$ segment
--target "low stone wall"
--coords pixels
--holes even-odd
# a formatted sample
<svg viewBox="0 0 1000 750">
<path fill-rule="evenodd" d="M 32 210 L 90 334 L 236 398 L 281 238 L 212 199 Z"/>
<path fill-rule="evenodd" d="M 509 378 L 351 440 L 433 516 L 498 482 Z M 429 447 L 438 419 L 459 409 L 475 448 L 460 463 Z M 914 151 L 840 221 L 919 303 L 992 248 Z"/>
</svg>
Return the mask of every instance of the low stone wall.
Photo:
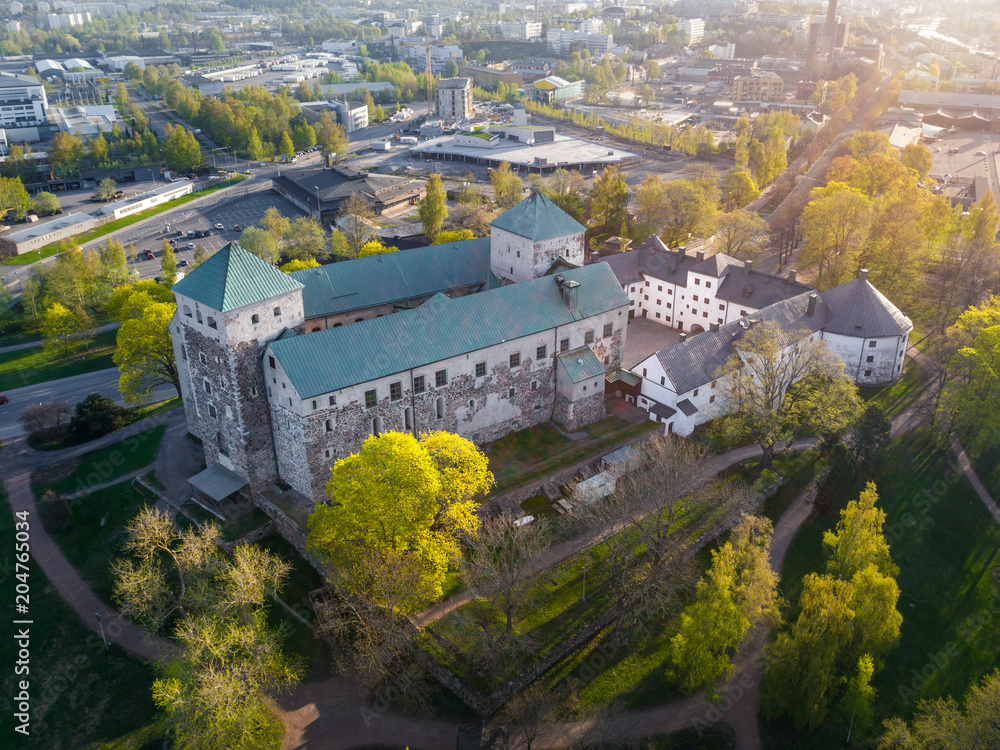
<svg viewBox="0 0 1000 750">
<path fill-rule="evenodd" d="M 219 546 L 230 555 L 234 552 L 236 547 L 254 544 L 258 542 L 271 533 L 275 529 L 273 520 L 249 532 L 242 537 L 232 542 L 221 540 L 217 541 Z"/>
<path fill-rule="evenodd" d="M 254 493 L 253 500 L 254 504 L 267 514 L 271 521 L 272 530 L 276 531 L 291 544 L 292 544 L 301 556 L 311 564 L 324 579 L 331 578 L 330 573 L 326 568 L 307 548 L 305 534 L 298 525 L 279 508 L 260 494 Z"/>
</svg>

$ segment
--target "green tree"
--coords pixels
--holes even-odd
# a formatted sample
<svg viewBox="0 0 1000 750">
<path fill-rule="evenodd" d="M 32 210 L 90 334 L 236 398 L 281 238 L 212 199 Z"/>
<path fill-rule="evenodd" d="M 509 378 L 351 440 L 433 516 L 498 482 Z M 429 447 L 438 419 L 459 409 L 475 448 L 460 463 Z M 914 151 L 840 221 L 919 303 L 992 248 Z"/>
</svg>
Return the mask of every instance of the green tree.
<svg viewBox="0 0 1000 750">
<path fill-rule="evenodd" d="M 500 166 L 490 170 L 490 178 L 496 202 L 503 210 L 508 210 L 521 201 L 523 190 L 523 184 L 520 177 L 512 171 L 509 162 L 501 162 Z"/>
<path fill-rule="evenodd" d="M 756 259 L 766 250 L 768 242 L 768 225 L 757 213 L 743 209 L 739 209 L 726 213 L 717 213 L 708 230 L 716 237 L 716 248 L 718 252 L 737 258 Z"/>
<path fill-rule="evenodd" d="M 854 158 L 859 160 L 875 154 L 890 155 L 894 150 L 890 144 L 888 134 L 881 131 L 859 131 L 844 139 L 844 147 Z"/>
<path fill-rule="evenodd" d="M 374 212 L 362 195 L 358 193 L 352 193 L 342 205 L 338 225 L 340 229 L 340 233 L 346 243 L 347 257 L 356 258 L 373 234 L 373 226 Z"/>
<path fill-rule="evenodd" d="M 867 728 L 872 723 L 872 704 L 877 692 L 870 684 L 874 671 L 874 664 L 870 655 L 865 655 L 858 659 L 856 671 L 849 681 L 842 703 L 845 713 L 850 713 L 851 717 L 846 740 L 849 744 L 855 724 L 861 729 Z"/>
<path fill-rule="evenodd" d="M 316 218 L 311 216 L 300 216 L 291 221 L 285 236 L 284 253 L 290 259 L 305 260 L 311 258 L 326 257 L 328 251 L 326 243 L 326 236 L 322 226 Z"/>
<path fill-rule="evenodd" d="M 873 213 L 872 204 L 868 197 L 858 190 L 842 183 L 830 182 L 827 186 L 812 190 L 812 198 L 803 211 L 801 221 L 804 243 L 799 260 L 806 266 L 818 269 L 817 286 L 822 289 L 831 288 L 843 283 L 857 267 L 857 258 L 869 237 Z"/>
<path fill-rule="evenodd" d="M 31 200 L 31 206 L 39 216 L 46 216 L 58 213 L 61 209 L 59 200 L 52 192 L 43 191 L 36 194 Z"/>
<path fill-rule="evenodd" d="M 662 198 L 663 224 L 662 237 L 667 244 L 674 245 L 682 244 L 690 238 L 704 233 L 715 215 L 717 202 L 716 196 L 704 185 L 695 180 L 685 179 L 665 180 Z"/>
<path fill-rule="evenodd" d="M 844 580 L 851 580 L 855 575 L 872 564 L 884 575 L 896 576 L 898 569 L 892 562 L 888 544 L 881 531 L 886 517 L 885 512 L 876 507 L 878 496 L 875 483 L 869 482 L 857 501 L 853 499 L 842 512 L 835 531 L 824 532 L 823 543 L 828 551 L 827 571 Z"/>
<path fill-rule="evenodd" d="M 105 202 L 114 199 L 117 191 L 117 184 L 113 178 L 108 177 L 101 180 L 94 188 L 92 192 L 93 198 L 96 200 Z"/>
<path fill-rule="evenodd" d="M 196 243 L 194 249 L 191 263 L 190 264 L 191 269 L 194 269 L 206 260 L 208 256 L 206 249 L 201 243 Z"/>
<path fill-rule="evenodd" d="M 49 160 L 54 172 L 57 177 L 63 177 L 78 174 L 80 169 L 80 162 L 85 154 L 85 149 L 79 136 L 74 134 L 60 131 L 53 138 L 53 142 L 49 152 Z"/>
<path fill-rule="evenodd" d="M 398 247 L 384 245 L 379 239 L 372 239 L 365 243 L 360 252 L 358 257 L 367 257 L 375 255 L 379 255 L 399 251 Z"/>
<path fill-rule="evenodd" d="M 828 344 L 805 331 L 784 331 L 774 322 L 762 321 L 750 325 L 742 339 L 735 344 L 735 350 L 718 373 L 721 406 L 718 413 L 723 416 L 722 429 L 733 439 L 750 438 L 762 448 L 764 466 L 769 466 L 780 445 L 791 442 L 800 431 L 807 428 L 819 434 L 832 434 L 852 424 L 861 406 L 856 385 L 845 373 L 843 361 L 831 351 Z"/>
<path fill-rule="evenodd" d="M 290 273 L 311 268 L 320 267 L 320 264 L 313 258 L 303 260 L 295 259 L 284 264 L 279 267 L 282 272 L 286 273 Z"/>
<path fill-rule="evenodd" d="M 165 136 L 163 148 L 164 155 L 169 166 L 173 169 L 180 172 L 187 172 L 200 165 L 201 159 L 200 148 L 194 135 L 180 125 L 174 126 L 167 124 L 165 128 Z"/>
<path fill-rule="evenodd" d="M 279 151 L 286 160 L 290 160 L 295 154 L 295 148 L 293 143 L 287 132 L 283 132 L 280 140 Z"/>
<path fill-rule="evenodd" d="M 424 229 L 424 233 L 429 242 L 433 244 L 448 214 L 446 193 L 440 176 L 435 174 L 430 176 L 427 184 L 426 195 L 419 203 L 418 212 Z"/>
<path fill-rule="evenodd" d="M 273 236 L 265 229 L 251 226 L 244 229 L 240 235 L 239 244 L 254 255 L 272 264 L 277 264 L 280 254 L 280 250 Z"/>
<path fill-rule="evenodd" d="M 57 302 L 47 308 L 42 317 L 41 330 L 45 348 L 51 351 L 56 351 L 61 348 L 64 356 L 68 356 L 70 349 L 70 344 L 74 341 L 74 337 L 81 331 L 81 323 L 72 310 Z"/>
<path fill-rule="evenodd" d="M 13 211 L 15 219 L 22 220 L 30 204 L 30 198 L 24 187 L 20 177 L 0 177 L 0 208 Z"/>
<path fill-rule="evenodd" d="M 134 308 L 118 330 L 113 360 L 119 371 L 119 391 L 127 404 L 142 404 L 160 385 L 170 385 L 176 389 L 177 395 L 181 395 L 179 378 L 169 328 L 171 320 L 176 310 L 176 305 L 171 302 L 158 302 L 150 300 L 135 300 Z"/>
<path fill-rule="evenodd" d="M 457 61 L 450 59 L 445 62 L 445 65 L 443 71 L 443 78 L 453 78 L 457 77 L 459 71 Z"/>
<path fill-rule="evenodd" d="M 926 178 L 933 164 L 933 156 L 929 149 L 918 144 L 912 143 L 904 147 L 901 153 L 901 160 L 904 165 L 915 172 L 918 178 L 922 180 Z"/>
<path fill-rule="evenodd" d="M 102 278 L 109 284 L 112 289 L 127 284 L 129 279 L 126 252 L 125 247 L 119 242 L 115 240 L 109 240 L 106 245 L 98 247 Z"/>
<path fill-rule="evenodd" d="M 761 193 L 747 169 L 734 169 L 725 178 L 722 191 L 724 208 L 731 211 L 745 206 L 758 197 Z"/>
<path fill-rule="evenodd" d="M 439 232 L 432 244 L 442 244 L 468 240 L 476 238 L 474 232 L 469 229 L 462 229 L 457 231 L 447 230 Z"/>
<path fill-rule="evenodd" d="M 90 153 L 90 157 L 96 166 L 101 167 L 107 167 L 109 164 L 109 149 L 107 141 L 101 133 L 88 141 L 88 145 Z"/>
<path fill-rule="evenodd" d="M 327 486 L 328 504 L 318 506 L 309 519 L 308 545 L 315 555 L 331 564 L 337 588 L 367 597 L 392 613 L 407 614 L 440 595 L 448 566 L 459 561 L 459 536 L 476 533 L 478 524 L 476 495 L 486 492 L 494 484 L 485 457 L 473 444 L 453 433 L 438 432 L 425 434 L 419 441 L 410 434 L 389 432 L 367 439 L 358 453 L 337 461 Z M 386 570 L 395 571 L 390 585 L 384 585 Z"/>
<path fill-rule="evenodd" d="M 165 239 L 163 243 L 161 254 L 161 275 L 163 285 L 169 288 L 173 286 L 176 281 L 177 265 L 176 259 L 172 245 Z"/>
<path fill-rule="evenodd" d="M 591 193 L 591 217 L 607 229 L 617 231 L 627 217 L 627 210 L 629 198 L 628 187 L 623 173 L 619 173 L 616 166 L 610 165 L 605 167 L 599 177 L 594 181 Z"/>
<path fill-rule="evenodd" d="M 263 155 L 263 146 L 256 127 L 250 129 L 250 134 L 246 149 L 247 158 L 254 160 L 260 160 Z"/>
<path fill-rule="evenodd" d="M 307 123 L 303 123 L 294 128 L 292 132 L 292 137 L 295 149 L 303 149 L 310 148 L 316 144 L 317 140 L 316 133 L 313 127 Z"/>
<path fill-rule="evenodd" d="M 124 82 L 119 82 L 116 95 L 116 103 L 120 114 L 123 118 L 127 117 L 130 106 L 130 98 L 126 86 Z"/>
</svg>

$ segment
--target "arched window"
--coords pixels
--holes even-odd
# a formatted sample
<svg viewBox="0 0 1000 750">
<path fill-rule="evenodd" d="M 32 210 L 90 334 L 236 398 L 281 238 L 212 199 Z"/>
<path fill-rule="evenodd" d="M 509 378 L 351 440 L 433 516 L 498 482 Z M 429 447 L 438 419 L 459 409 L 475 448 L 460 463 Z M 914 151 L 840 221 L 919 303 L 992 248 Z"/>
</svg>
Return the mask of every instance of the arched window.
<svg viewBox="0 0 1000 750">
<path fill-rule="evenodd" d="M 376 417 L 372 422 L 372 434 L 377 437 L 381 435 L 383 431 L 383 421 L 381 417 Z"/>
<path fill-rule="evenodd" d="M 208 327 L 213 329 L 217 329 L 217 325 L 215 320 L 213 317 L 209 316 L 207 319 L 207 323 Z"/>
<path fill-rule="evenodd" d="M 469 403 L 469 407 L 470 409 L 474 409 L 475 407 L 475 402 L 474 400 L 470 400 Z"/>
<path fill-rule="evenodd" d="M 413 430 L 413 413 L 411 407 L 404 408 L 404 425 L 405 429 L 409 430 Z"/>
<path fill-rule="evenodd" d="M 328 418 L 325 422 L 326 433 L 327 432 L 332 432 L 333 430 L 333 420 Z"/>
<path fill-rule="evenodd" d="M 360 322 L 364 321 L 364 320 L 363 316 L 362 318 L 358 318 L 353 322 Z"/>
<path fill-rule="evenodd" d="M 202 316 L 200 310 L 196 310 L 196 315 L 197 321 L 200 325 L 203 321 Z"/>
<path fill-rule="evenodd" d="M 443 397 L 439 397 L 436 401 L 436 419 L 442 419 L 445 415 L 445 400 Z"/>
<path fill-rule="evenodd" d="M 322 330 L 320 327 L 316 326 L 317 327 L 313 327 L 311 332 L 318 332 Z"/>
<path fill-rule="evenodd" d="M 340 327 L 344 324 L 339 322 L 337 323 L 336 323 L 331 327 Z"/>
<path fill-rule="evenodd" d="M 183 314 L 187 317 L 191 318 L 192 314 L 191 310 L 189 306 L 185 304 L 183 307 Z"/>
<path fill-rule="evenodd" d="M 281 309 L 280 307 L 276 307 L 273 309 L 273 313 L 274 317 L 278 317 L 281 316 Z"/>
<path fill-rule="evenodd" d="M 222 432 L 220 430 L 217 434 L 217 440 L 219 453 L 223 456 L 229 456 L 226 446 L 225 440 Z"/>
<path fill-rule="evenodd" d="M 253 314 L 251 320 L 252 324 L 258 324 L 260 323 L 260 319 L 258 314 Z"/>
</svg>

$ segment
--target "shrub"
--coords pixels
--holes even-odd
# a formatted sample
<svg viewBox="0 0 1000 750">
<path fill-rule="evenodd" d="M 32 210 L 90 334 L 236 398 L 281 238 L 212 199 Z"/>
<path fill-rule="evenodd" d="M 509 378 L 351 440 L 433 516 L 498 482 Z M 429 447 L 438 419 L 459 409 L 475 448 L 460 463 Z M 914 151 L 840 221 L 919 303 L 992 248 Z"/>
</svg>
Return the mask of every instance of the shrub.
<svg viewBox="0 0 1000 750">
<path fill-rule="evenodd" d="M 89 395 L 81 402 L 76 405 L 76 413 L 70 421 L 70 431 L 73 437 L 81 442 L 93 439 L 115 431 L 127 425 L 130 420 L 129 410 L 120 406 L 111 399 L 99 394 L 95 393 Z"/>
</svg>

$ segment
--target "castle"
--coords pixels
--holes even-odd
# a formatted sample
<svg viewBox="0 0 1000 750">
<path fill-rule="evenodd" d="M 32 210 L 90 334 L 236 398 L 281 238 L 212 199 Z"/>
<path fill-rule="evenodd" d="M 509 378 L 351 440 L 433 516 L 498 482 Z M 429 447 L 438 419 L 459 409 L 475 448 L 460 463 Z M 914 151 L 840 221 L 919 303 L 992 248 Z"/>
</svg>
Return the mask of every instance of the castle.
<svg viewBox="0 0 1000 750">
<path fill-rule="evenodd" d="M 826 339 L 858 383 L 881 384 L 899 376 L 911 323 L 863 277 L 821 295 L 793 279 L 768 275 L 722 253 L 707 257 L 669 250 L 656 238 L 604 262 L 584 264 L 584 227 L 537 192 L 494 220 L 488 237 L 363 258 L 286 274 L 231 242 L 173 286 L 177 307 L 171 330 L 189 430 L 203 441 L 207 465 L 229 480 L 245 482 L 255 492 L 282 481 L 315 503 L 323 499 L 332 463 L 358 450 L 366 437 L 388 431 L 451 430 L 480 444 L 551 420 L 569 432 L 605 418 L 606 389 L 643 408 L 670 433 L 684 435 L 720 412 L 712 392 L 719 371 L 749 325 L 764 319 Z M 628 371 L 621 370 L 629 319 L 646 317 L 692 337 L 656 353 Z"/>
</svg>

